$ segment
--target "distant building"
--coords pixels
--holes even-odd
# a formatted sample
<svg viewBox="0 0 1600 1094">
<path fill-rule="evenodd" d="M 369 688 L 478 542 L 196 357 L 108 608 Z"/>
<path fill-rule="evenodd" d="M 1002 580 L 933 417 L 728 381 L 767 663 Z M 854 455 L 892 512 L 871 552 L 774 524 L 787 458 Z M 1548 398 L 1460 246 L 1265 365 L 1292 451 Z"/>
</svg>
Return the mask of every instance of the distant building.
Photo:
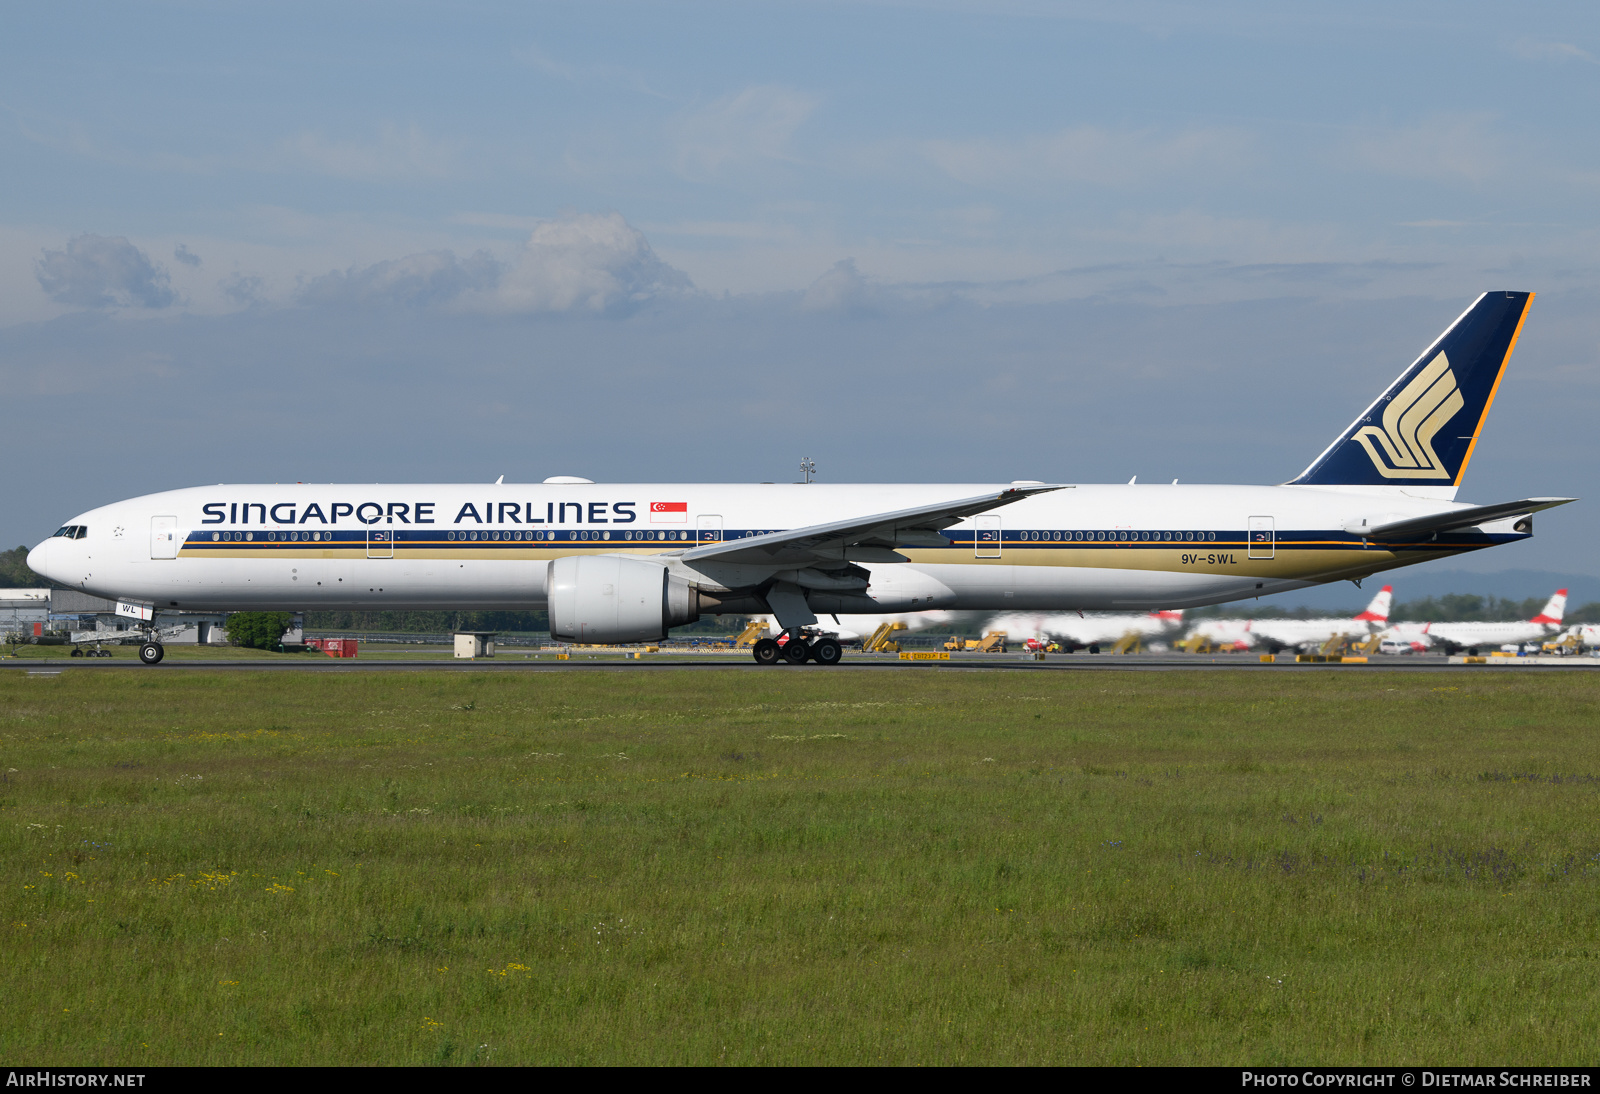
<svg viewBox="0 0 1600 1094">
<path fill-rule="evenodd" d="M 77 641 L 86 640 L 89 633 L 109 635 L 138 629 L 135 622 L 116 613 L 116 601 L 73 590 L 38 590 L 48 594 L 48 617 L 53 625 L 69 630 Z M 222 615 L 213 613 L 162 613 L 158 621 L 163 632 L 162 642 L 169 645 L 198 644 L 225 645 L 228 641 Z"/>
<path fill-rule="evenodd" d="M 49 589 L 17 588 L 0 589 L 0 634 L 19 634 L 30 635 L 41 632 L 49 623 L 51 602 Z"/>
</svg>

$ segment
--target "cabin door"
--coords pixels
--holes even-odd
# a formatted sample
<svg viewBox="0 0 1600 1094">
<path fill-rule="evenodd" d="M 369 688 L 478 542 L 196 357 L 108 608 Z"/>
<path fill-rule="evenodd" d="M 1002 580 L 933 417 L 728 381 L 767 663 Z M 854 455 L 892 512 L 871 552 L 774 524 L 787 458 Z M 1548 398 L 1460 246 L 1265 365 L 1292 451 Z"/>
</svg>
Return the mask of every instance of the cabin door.
<svg viewBox="0 0 1600 1094">
<path fill-rule="evenodd" d="M 177 557 L 178 546 L 176 536 L 177 516 L 153 516 L 151 520 L 151 532 L 150 555 L 151 559 L 173 559 Z"/>
<path fill-rule="evenodd" d="M 381 529 L 369 527 L 367 533 L 367 558 L 392 558 L 394 550 L 393 545 L 394 532 L 387 528 Z"/>
<path fill-rule="evenodd" d="M 975 557 L 980 558 L 1001 558 L 1003 534 L 1001 518 L 998 514 L 983 514 L 975 517 Z"/>
<path fill-rule="evenodd" d="M 701 545 L 717 543 L 721 542 L 723 537 L 722 516 L 713 514 L 702 514 L 697 516 L 697 543 Z"/>
<path fill-rule="evenodd" d="M 1275 537 L 1274 518 L 1270 516 L 1250 516 L 1248 520 L 1248 543 L 1247 558 L 1252 559 L 1273 559 L 1275 555 Z"/>
</svg>

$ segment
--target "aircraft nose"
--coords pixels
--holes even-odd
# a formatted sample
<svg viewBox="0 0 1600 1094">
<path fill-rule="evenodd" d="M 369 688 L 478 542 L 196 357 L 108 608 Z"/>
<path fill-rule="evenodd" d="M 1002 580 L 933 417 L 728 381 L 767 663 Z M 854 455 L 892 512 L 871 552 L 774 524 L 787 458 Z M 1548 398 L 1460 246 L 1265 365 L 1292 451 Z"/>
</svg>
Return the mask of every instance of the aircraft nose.
<svg viewBox="0 0 1600 1094">
<path fill-rule="evenodd" d="M 53 552 L 53 539 L 47 539 L 31 550 L 27 557 L 27 564 L 30 570 L 43 577 L 55 580 L 50 571 L 51 565 L 51 556 Z"/>
</svg>

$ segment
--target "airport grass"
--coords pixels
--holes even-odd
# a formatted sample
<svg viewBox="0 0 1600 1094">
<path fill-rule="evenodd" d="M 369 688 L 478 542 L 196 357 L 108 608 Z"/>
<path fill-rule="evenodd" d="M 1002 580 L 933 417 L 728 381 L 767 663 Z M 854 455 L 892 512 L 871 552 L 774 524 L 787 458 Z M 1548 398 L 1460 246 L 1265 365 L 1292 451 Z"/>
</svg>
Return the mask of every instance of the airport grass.
<svg viewBox="0 0 1600 1094">
<path fill-rule="evenodd" d="M 975 1064 L 1594 1063 L 1600 1036 L 1600 684 L 1590 673 L 1170 673 L 949 671 L 930 666 L 860 674 L 782 667 L 767 671 L 307 674 L 97 669 L 46 677 L 0 672 L 0 1064 Z"/>
</svg>

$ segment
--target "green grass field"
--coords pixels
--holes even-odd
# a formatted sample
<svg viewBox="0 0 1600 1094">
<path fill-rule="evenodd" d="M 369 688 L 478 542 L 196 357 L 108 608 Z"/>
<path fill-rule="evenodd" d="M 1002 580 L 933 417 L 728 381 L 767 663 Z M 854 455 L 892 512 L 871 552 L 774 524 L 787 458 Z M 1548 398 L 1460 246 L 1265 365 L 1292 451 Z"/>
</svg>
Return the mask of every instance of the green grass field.
<svg viewBox="0 0 1600 1094">
<path fill-rule="evenodd" d="M 479 1063 L 1594 1063 L 1600 1041 L 1600 687 L 1589 674 L 1021 673 L 1003 671 L 284 674 L 130 671 L 0 672 L 0 1064 Z"/>
</svg>

